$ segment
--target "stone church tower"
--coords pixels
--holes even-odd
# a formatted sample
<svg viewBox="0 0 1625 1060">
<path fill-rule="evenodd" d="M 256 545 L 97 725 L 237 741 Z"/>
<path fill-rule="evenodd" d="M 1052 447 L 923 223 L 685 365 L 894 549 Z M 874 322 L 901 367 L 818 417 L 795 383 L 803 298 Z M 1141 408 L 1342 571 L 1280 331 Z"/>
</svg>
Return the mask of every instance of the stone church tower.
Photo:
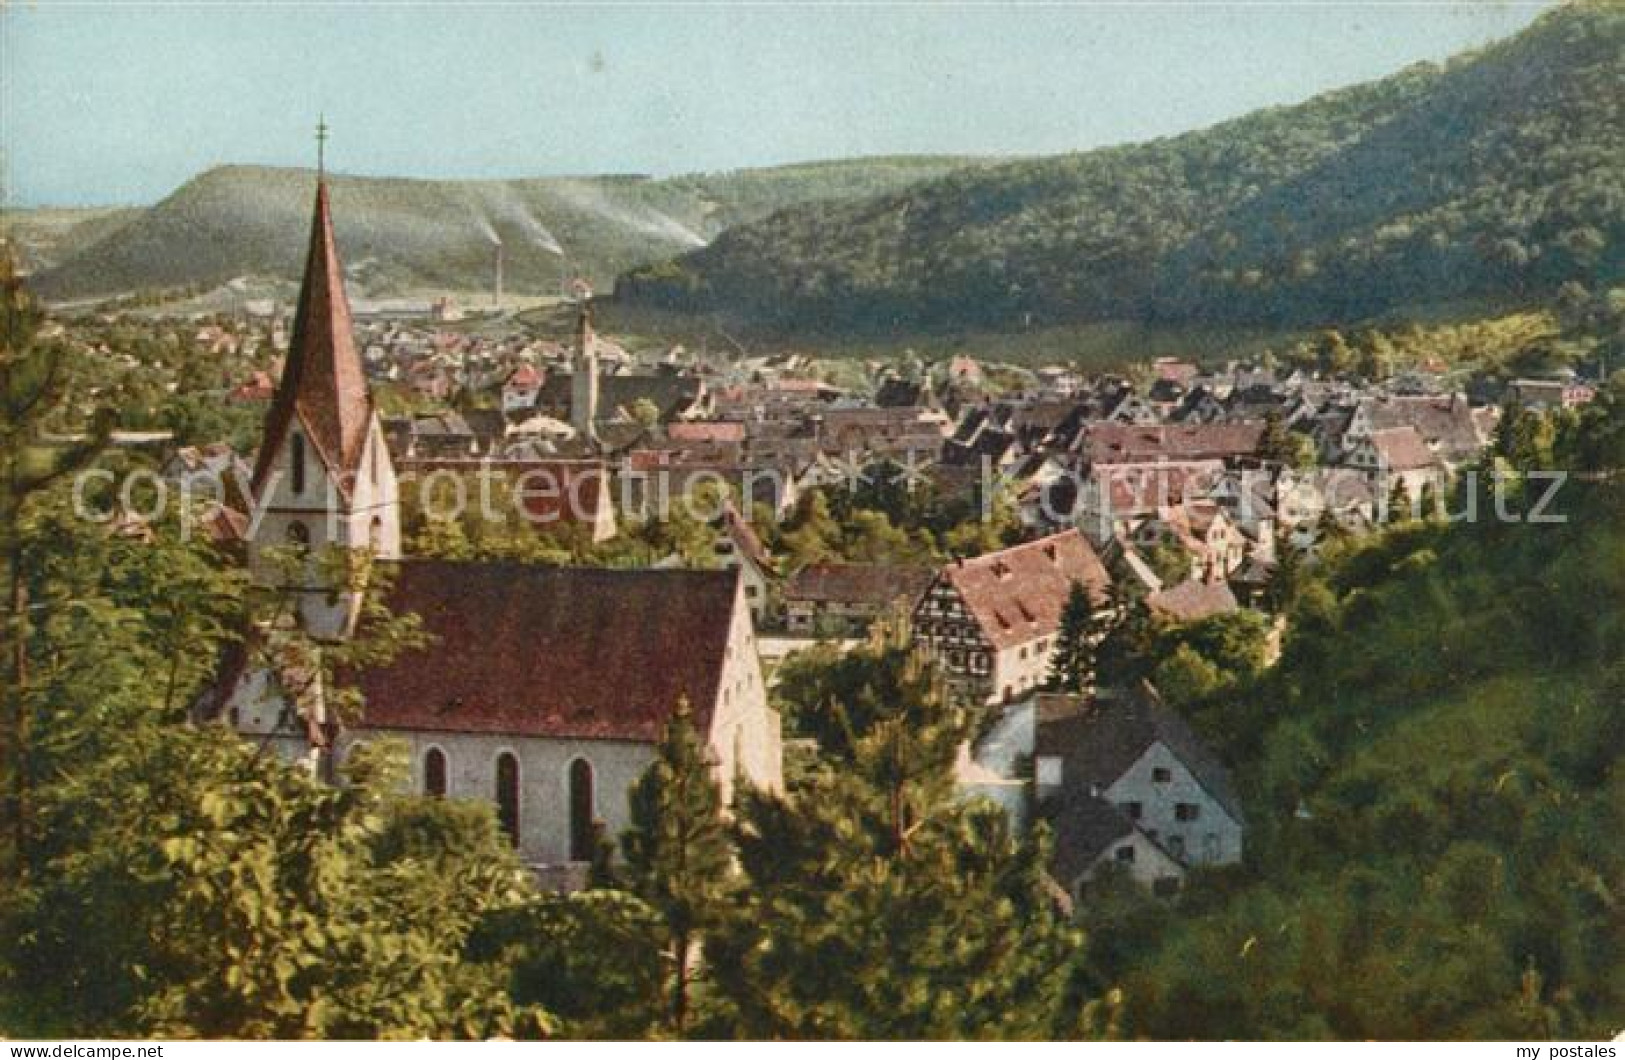
<svg viewBox="0 0 1625 1060">
<path fill-rule="evenodd" d="M 572 361 L 570 414 L 572 426 L 581 438 L 596 441 L 596 426 L 599 396 L 599 369 L 596 337 L 592 323 L 591 298 L 585 296 L 581 301 L 577 320 L 575 349 Z"/>
<path fill-rule="evenodd" d="M 258 576 L 290 580 L 266 555 L 267 548 L 305 548 L 311 556 L 305 572 L 286 587 L 300 593 L 300 617 L 310 635 L 323 639 L 339 639 L 351 632 L 362 601 L 358 585 L 334 585 L 332 557 L 367 549 L 384 559 L 400 558 L 399 500 L 396 475 L 354 342 L 350 312 L 335 244 L 326 181 L 319 178 L 308 255 L 284 369 L 267 418 L 252 480 L 257 519 L 249 540 L 250 564 Z"/>
</svg>

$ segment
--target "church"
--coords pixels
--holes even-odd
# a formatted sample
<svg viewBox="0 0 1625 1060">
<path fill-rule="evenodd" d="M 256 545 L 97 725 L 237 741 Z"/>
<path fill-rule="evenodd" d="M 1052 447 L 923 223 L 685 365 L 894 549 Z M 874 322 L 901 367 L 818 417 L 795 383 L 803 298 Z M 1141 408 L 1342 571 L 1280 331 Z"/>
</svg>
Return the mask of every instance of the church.
<svg viewBox="0 0 1625 1060">
<path fill-rule="evenodd" d="M 252 477 L 253 513 L 247 559 L 256 578 L 282 583 L 297 602 L 295 622 L 319 645 L 354 637 L 368 585 L 337 584 L 314 559 L 292 575 L 277 555 L 333 553 L 373 557 L 391 612 L 418 614 L 431 643 L 349 676 L 365 701 L 360 717 L 341 722 L 327 708 L 318 680 L 301 680 L 296 663 L 252 662 L 246 651 L 229 660 L 200 712 L 325 777 L 338 777 L 343 763 L 368 741 L 393 738 L 410 749 L 414 789 L 433 796 L 488 800 L 523 860 L 540 870 L 577 866 L 591 858 L 597 835 L 615 839 L 629 824 L 628 791 L 653 760 L 662 730 L 675 711 L 686 709 L 705 743 L 726 800 L 740 779 L 765 790 L 782 789 L 780 718 L 769 706 L 749 607 L 738 569 L 713 571 L 593 569 L 415 559 L 402 553 L 398 481 L 354 339 L 325 180 L 319 176 L 310 243 L 285 366 L 269 411 Z"/>
</svg>

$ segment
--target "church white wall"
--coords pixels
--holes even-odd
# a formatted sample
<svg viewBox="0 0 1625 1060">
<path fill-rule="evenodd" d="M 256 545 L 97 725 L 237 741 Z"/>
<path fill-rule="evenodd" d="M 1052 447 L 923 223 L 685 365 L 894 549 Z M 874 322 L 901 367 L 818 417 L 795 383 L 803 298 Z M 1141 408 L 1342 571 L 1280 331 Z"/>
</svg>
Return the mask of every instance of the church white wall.
<svg viewBox="0 0 1625 1060">
<path fill-rule="evenodd" d="M 557 739 L 541 737 L 460 733 L 430 733 L 357 727 L 340 738 L 337 757 L 342 765 L 358 742 L 388 738 L 404 741 L 411 753 L 413 790 L 424 791 L 424 758 L 430 747 L 438 747 L 447 757 L 447 792 L 450 797 L 478 798 L 495 803 L 497 756 L 506 750 L 516 755 L 520 769 L 520 855 L 526 862 L 553 865 L 570 860 L 569 769 L 576 758 L 587 760 L 594 772 L 594 817 L 603 822 L 608 837 L 617 844 L 629 821 L 629 792 L 657 755 L 655 745 L 626 741 Z M 707 741 L 725 802 L 732 801 L 735 776 L 742 774 L 755 785 L 769 791 L 783 791 L 781 734 L 778 714 L 768 706 L 752 623 L 741 589 L 737 590 L 729 643 Z"/>
<path fill-rule="evenodd" d="M 725 801 L 731 802 L 734 776 L 741 772 L 755 786 L 771 791 L 783 790 L 781 731 L 779 714 L 769 706 L 751 614 L 744 597 L 743 580 L 736 589 L 727 652 L 708 735 Z"/>
<path fill-rule="evenodd" d="M 317 759 L 310 746 L 303 719 L 285 708 L 286 702 L 282 689 L 269 669 L 257 666 L 244 673 L 223 705 L 223 722 L 234 729 L 251 745 L 265 748 L 287 762 L 315 772 Z M 318 693 L 314 698 L 320 711 L 321 698 Z"/>
<path fill-rule="evenodd" d="M 618 847 L 620 834 L 629 826 L 629 791 L 655 758 L 654 745 L 619 741 L 550 739 L 496 734 L 428 733 L 358 728 L 340 738 L 338 762 L 347 761 L 356 744 L 388 738 L 406 743 L 411 757 L 413 791 L 424 792 L 424 758 L 430 747 L 437 747 L 447 756 L 447 797 L 480 799 L 495 804 L 497 757 L 505 751 L 514 753 L 519 761 L 520 798 L 518 851 L 526 863 L 555 865 L 569 861 L 570 829 L 569 769 L 577 757 L 586 760 L 593 769 L 594 817 L 604 823 L 606 834 Z"/>
<path fill-rule="evenodd" d="M 251 516 L 250 565 L 262 577 L 269 573 L 260 553 L 266 548 L 286 548 L 290 543 L 290 529 L 296 523 L 303 526 L 314 557 L 329 547 L 374 548 L 381 558 L 392 559 L 401 556 L 397 478 L 379 423 L 374 415 L 348 502 L 341 495 L 312 443 L 305 437 L 305 465 L 303 489 L 296 492 L 292 461 L 293 437 L 304 436 L 304 428 L 297 418 L 277 448 L 265 490 Z M 308 630 L 318 638 L 330 639 L 345 635 L 360 602 L 355 596 L 333 597 L 314 572 L 301 589 L 300 613 Z"/>
</svg>

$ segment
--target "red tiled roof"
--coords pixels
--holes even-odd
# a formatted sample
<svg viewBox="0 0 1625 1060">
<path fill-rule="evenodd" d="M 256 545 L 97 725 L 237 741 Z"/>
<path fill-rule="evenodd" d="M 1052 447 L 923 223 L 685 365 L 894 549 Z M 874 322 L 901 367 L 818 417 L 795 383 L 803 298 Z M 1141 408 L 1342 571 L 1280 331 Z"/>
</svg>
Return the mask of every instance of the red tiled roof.
<svg viewBox="0 0 1625 1060">
<path fill-rule="evenodd" d="M 515 389 L 534 389 L 542 386 L 545 376 L 541 371 L 532 365 L 528 364 L 522 364 L 510 373 L 504 383 L 505 387 Z"/>
<path fill-rule="evenodd" d="M 254 371 L 249 379 L 232 389 L 228 395 L 228 400 L 235 402 L 247 402 L 271 400 L 275 393 L 275 386 L 268 373 L 261 371 Z"/>
<path fill-rule="evenodd" d="M 1227 584 L 1223 582 L 1205 582 L 1192 579 L 1147 596 L 1145 601 L 1148 608 L 1156 613 L 1181 622 L 1194 621 L 1214 615 L 1235 612 L 1239 606 L 1237 600 Z"/>
<path fill-rule="evenodd" d="M 402 459 L 398 465 L 402 472 L 411 471 L 424 476 L 437 472 L 451 472 L 472 476 L 488 474 L 493 484 L 508 487 L 522 507 L 524 518 L 539 531 L 557 526 L 596 522 L 612 507 L 613 491 L 606 462 L 593 459 L 521 460 L 413 458 Z"/>
<path fill-rule="evenodd" d="M 903 598 L 913 607 L 935 578 L 935 572 L 931 568 L 875 564 L 816 563 L 804 567 L 790 578 L 784 587 L 783 596 L 786 601 L 832 602 L 883 607 Z"/>
<path fill-rule="evenodd" d="M 766 573 L 774 571 L 772 558 L 755 529 L 730 501 L 725 506 L 723 514 L 724 527 L 738 549 L 754 563 L 757 568 Z"/>
<path fill-rule="evenodd" d="M 1183 384 L 1187 384 L 1200 373 L 1200 369 L 1194 363 L 1176 358 L 1162 357 L 1153 361 L 1152 367 L 1157 378 Z"/>
<path fill-rule="evenodd" d="M 738 571 L 621 570 L 410 560 L 401 563 L 385 602 L 395 614 L 417 613 L 435 643 L 362 672 L 356 681 L 366 701 L 361 727 L 370 728 L 654 742 L 680 698 L 687 696 L 700 732 L 707 731 L 722 674 L 737 600 Z"/>
<path fill-rule="evenodd" d="M 1412 470 L 1434 466 L 1436 459 L 1416 427 L 1408 426 L 1373 430 L 1370 436 L 1373 447 L 1381 455 L 1385 468 L 1392 471 Z"/>
<path fill-rule="evenodd" d="M 353 336 L 350 311 L 343 285 L 343 275 L 334 240 L 326 182 L 319 183 L 308 254 L 287 360 L 265 425 L 264 439 L 252 483 L 257 496 L 275 457 L 277 447 L 296 418 L 303 424 L 313 447 L 341 491 L 346 492 L 362 455 L 373 405 Z"/>
<path fill-rule="evenodd" d="M 1109 490 L 1110 512 L 1120 515 L 1142 514 L 1161 506 L 1183 503 L 1188 498 L 1206 496 L 1224 475 L 1223 461 L 1203 460 L 1182 462 L 1140 462 L 1121 464 L 1095 464 L 1091 471 L 1093 478 Z"/>
<path fill-rule="evenodd" d="M 1083 584 L 1099 604 L 1106 592 L 1110 578 L 1094 549 L 1076 529 L 1069 530 L 994 553 L 948 564 L 941 577 L 956 589 L 988 641 L 1000 649 L 1051 633 L 1058 628 L 1061 613 L 1075 581 Z"/>
<path fill-rule="evenodd" d="M 667 425 L 666 430 L 668 438 L 674 441 L 735 443 L 743 442 L 746 434 L 744 424 L 736 421 L 724 422 L 708 422 L 677 422 Z"/>
<path fill-rule="evenodd" d="M 1264 427 L 1258 422 L 1231 422 L 1138 425 L 1096 421 L 1087 427 L 1085 451 L 1090 463 L 1114 463 L 1135 461 L 1220 459 L 1256 454 Z"/>
</svg>

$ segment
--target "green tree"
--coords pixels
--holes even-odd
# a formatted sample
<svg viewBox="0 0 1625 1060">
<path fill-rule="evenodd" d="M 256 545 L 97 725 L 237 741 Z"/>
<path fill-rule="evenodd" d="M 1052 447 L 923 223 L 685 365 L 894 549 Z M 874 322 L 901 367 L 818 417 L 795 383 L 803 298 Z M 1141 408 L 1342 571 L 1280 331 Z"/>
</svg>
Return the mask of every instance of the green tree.
<svg viewBox="0 0 1625 1060">
<path fill-rule="evenodd" d="M 707 942 L 720 1003 L 712 1033 L 758 1038 L 885 1039 L 1042 1038 L 1076 1031 L 1078 1010 L 1067 1005 L 1081 939 L 1061 918 L 1043 875 L 1048 840 L 1042 827 L 1027 840 L 1015 835 L 1004 812 L 980 800 L 964 801 L 955 794 L 952 771 L 958 749 L 970 732 L 968 721 L 926 683 L 885 701 L 880 711 L 845 703 L 830 712 L 867 720 L 849 727 L 835 757 L 812 771 L 801 788 L 787 797 L 750 792 L 741 803 L 737 830 L 740 860 L 746 879 L 740 912 Z M 878 672 L 853 684 L 872 688 L 892 685 L 908 649 L 895 645 L 873 649 L 865 658 Z"/>
<path fill-rule="evenodd" d="M 1186 710 L 1214 695 L 1225 683 L 1224 676 L 1216 665 L 1198 653 L 1187 644 L 1181 644 L 1157 665 L 1153 673 L 1153 683 L 1172 707 Z"/>
<path fill-rule="evenodd" d="M 558 1020 L 558 1036 L 573 1039 L 638 1039 L 661 1034 L 668 1020 L 665 993 L 669 973 L 662 955 L 665 926 L 659 914 L 634 895 L 613 889 L 593 889 L 562 896 L 540 895 L 523 905 L 501 910 L 485 918 L 470 939 L 468 953 L 471 961 L 511 969 L 510 991 L 515 1005 L 538 1007 Z"/>
<path fill-rule="evenodd" d="M 655 760 L 632 790 L 630 826 L 622 838 L 629 884 L 661 917 L 665 930 L 665 947 L 669 964 L 669 1018 L 671 1030 L 680 1036 L 687 1031 L 697 946 L 705 934 L 724 920 L 730 906 L 732 849 L 722 814 L 722 796 L 685 699 L 667 723 Z"/>
<path fill-rule="evenodd" d="M 1063 609 L 1051 658 L 1047 685 L 1053 690 L 1080 693 L 1094 679 L 1096 639 L 1105 632 L 1097 624 L 1095 606 L 1088 590 L 1082 583 L 1074 581 Z"/>
<path fill-rule="evenodd" d="M 1303 580 L 1303 557 L 1290 532 L 1284 529 L 1277 531 L 1274 547 L 1275 561 L 1266 586 L 1265 595 L 1269 607 L 1277 613 L 1283 613 L 1290 607 Z"/>
<path fill-rule="evenodd" d="M 1412 497 L 1403 477 L 1396 477 L 1386 501 L 1386 522 L 1391 524 L 1404 522 L 1410 520 L 1414 517 Z"/>
<path fill-rule="evenodd" d="M 661 410 L 653 401 L 646 397 L 640 397 L 632 403 L 628 411 L 633 421 L 637 423 L 646 430 L 653 430 L 661 421 Z"/>
<path fill-rule="evenodd" d="M 96 410 L 84 440 L 65 444 L 46 441 L 43 436 L 49 426 L 61 431 L 88 427 L 82 420 L 75 422 L 70 398 L 71 352 L 64 342 L 39 340 L 43 313 L 17 275 L 9 251 L 0 256 L 0 552 L 4 556 L 5 614 L 0 630 L 5 678 L 0 697 L 0 819 L 7 823 L 0 863 L 0 880 L 13 879 L 24 867 L 21 851 L 32 819 L 30 758 L 33 727 L 29 643 L 35 631 L 28 573 L 26 526 L 32 501 L 52 486 L 90 464 L 102 450 L 114 419 L 110 409 Z"/>
</svg>

